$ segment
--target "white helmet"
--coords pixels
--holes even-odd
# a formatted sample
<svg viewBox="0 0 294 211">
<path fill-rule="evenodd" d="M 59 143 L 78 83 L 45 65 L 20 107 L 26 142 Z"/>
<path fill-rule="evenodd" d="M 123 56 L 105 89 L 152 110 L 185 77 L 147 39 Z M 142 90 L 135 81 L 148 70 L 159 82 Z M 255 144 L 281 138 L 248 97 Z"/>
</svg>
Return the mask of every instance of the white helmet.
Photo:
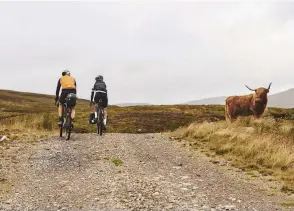
<svg viewBox="0 0 294 211">
<path fill-rule="evenodd" d="M 62 75 L 62 76 L 69 75 L 70 75 L 70 71 L 66 69 L 67 70 L 63 70 Z"/>
</svg>

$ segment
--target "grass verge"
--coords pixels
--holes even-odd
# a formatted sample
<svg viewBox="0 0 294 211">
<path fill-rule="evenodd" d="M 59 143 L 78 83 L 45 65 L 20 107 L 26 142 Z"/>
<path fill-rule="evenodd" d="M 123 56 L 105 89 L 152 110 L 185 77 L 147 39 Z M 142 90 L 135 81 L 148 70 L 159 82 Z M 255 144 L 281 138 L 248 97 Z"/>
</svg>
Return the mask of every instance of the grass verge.
<svg viewBox="0 0 294 211">
<path fill-rule="evenodd" d="M 281 190 L 285 192 L 289 192 L 294 193 L 294 125 L 292 121 L 286 120 L 275 119 L 271 117 L 266 117 L 260 120 L 253 120 L 250 118 L 241 118 L 230 124 L 224 121 L 214 122 L 205 122 L 200 124 L 194 123 L 187 127 L 180 128 L 172 133 L 172 136 L 182 139 L 186 139 L 193 142 L 193 148 L 200 149 L 212 156 L 219 156 L 224 157 L 231 161 L 231 164 L 244 170 L 256 170 L 265 175 L 273 175 L 285 183 Z"/>
</svg>

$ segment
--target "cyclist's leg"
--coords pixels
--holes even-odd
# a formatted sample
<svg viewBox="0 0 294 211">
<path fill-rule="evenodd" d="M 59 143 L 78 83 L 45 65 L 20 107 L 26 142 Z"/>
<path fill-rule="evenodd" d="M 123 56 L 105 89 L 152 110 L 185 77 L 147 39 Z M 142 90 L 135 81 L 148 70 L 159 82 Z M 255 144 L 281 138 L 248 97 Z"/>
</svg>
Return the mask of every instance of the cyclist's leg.
<svg viewBox="0 0 294 211">
<path fill-rule="evenodd" d="M 63 106 L 62 108 L 62 103 L 59 103 L 58 111 L 59 117 L 58 125 L 61 125 L 62 123 L 62 119 L 63 121 L 62 116 L 62 112 Z"/>
<path fill-rule="evenodd" d="M 72 129 L 73 127 L 73 126 L 75 115 L 75 108 L 73 107 L 71 111 L 71 120 L 72 118 L 71 124 Z"/>
<path fill-rule="evenodd" d="M 95 119 L 98 119 L 97 108 L 98 110 L 98 103 L 100 99 L 100 97 L 99 93 L 96 93 L 94 97 L 94 104 L 95 106 L 94 107 Z"/>
<path fill-rule="evenodd" d="M 108 97 L 106 93 L 104 97 L 102 104 L 103 103 L 104 118 L 103 122 L 105 126 L 107 123 L 107 111 L 108 101 Z"/>
<path fill-rule="evenodd" d="M 75 110 L 74 106 L 71 110 L 71 120 L 72 118 L 71 124 L 72 129 L 73 127 L 73 126 L 75 115 Z"/>
<path fill-rule="evenodd" d="M 64 102 L 65 104 L 65 99 L 67 94 L 67 90 L 62 90 L 62 91 L 59 98 L 59 107 L 58 111 L 59 115 L 59 120 L 58 124 L 61 125 L 63 120 L 62 118 L 63 106 Z"/>
<path fill-rule="evenodd" d="M 71 116 L 73 120 L 74 120 L 76 112 L 75 113 L 75 108 L 76 104 L 75 104 L 72 109 L 72 115 Z M 73 92 L 75 95 L 77 93 L 75 88 Z"/>
<path fill-rule="evenodd" d="M 75 103 L 71 109 L 71 116 L 72 122 L 74 120 L 76 112 L 75 111 L 75 105 L 76 105 Z M 72 93 L 76 94 L 76 89 L 71 89 L 73 90 L 69 90 L 68 92 L 69 93 L 67 94 Z"/>
<path fill-rule="evenodd" d="M 63 110 L 64 96 L 64 92 L 62 89 L 62 91 L 59 98 L 59 106 L 58 110 L 59 118 L 58 124 L 59 126 L 61 125 L 63 120 L 62 116 Z"/>
<path fill-rule="evenodd" d="M 71 113 L 71 117 L 73 121 L 75 117 L 75 108 L 73 106 Z"/>
<path fill-rule="evenodd" d="M 93 112 L 95 115 L 95 119 L 99 118 L 98 117 L 97 111 L 98 105 L 98 103 L 94 102 L 94 105 Z"/>
<path fill-rule="evenodd" d="M 106 107 L 104 108 L 103 109 L 104 113 L 104 117 L 103 122 L 105 126 L 107 123 L 107 107 Z"/>
</svg>

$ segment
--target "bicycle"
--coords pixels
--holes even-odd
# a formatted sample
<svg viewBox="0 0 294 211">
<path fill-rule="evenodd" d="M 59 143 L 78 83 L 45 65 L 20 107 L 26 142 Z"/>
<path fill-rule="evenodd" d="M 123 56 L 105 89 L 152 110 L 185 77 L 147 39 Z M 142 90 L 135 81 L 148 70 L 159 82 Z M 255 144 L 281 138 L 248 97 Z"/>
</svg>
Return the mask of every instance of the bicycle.
<svg viewBox="0 0 294 211">
<path fill-rule="evenodd" d="M 61 138 L 63 134 L 63 130 L 65 130 L 66 141 L 70 139 L 71 132 L 73 127 L 71 115 L 72 114 L 72 110 L 75 104 L 75 94 L 70 94 L 66 97 L 65 102 L 62 107 L 62 123 L 60 127 L 60 136 Z M 74 102 L 74 103 L 72 102 L 73 100 Z"/>
</svg>

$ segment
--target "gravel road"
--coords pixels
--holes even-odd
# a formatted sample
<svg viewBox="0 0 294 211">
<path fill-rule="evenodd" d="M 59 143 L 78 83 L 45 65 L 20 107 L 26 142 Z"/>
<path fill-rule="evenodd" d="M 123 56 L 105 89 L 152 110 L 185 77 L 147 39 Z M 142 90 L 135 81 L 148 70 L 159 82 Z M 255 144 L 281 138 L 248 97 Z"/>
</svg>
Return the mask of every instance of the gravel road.
<svg viewBox="0 0 294 211">
<path fill-rule="evenodd" d="M 0 167 L 0 210 L 11 210 L 22 211 L 33 210 L 44 211 L 71 210 L 75 211 L 118 210 L 212 210 L 249 210 L 256 211 L 287 210 L 279 204 L 288 200 L 286 196 L 274 194 L 270 186 L 275 185 L 264 178 L 248 179 L 248 175 L 233 168 L 223 161 L 212 163 L 209 158 L 200 153 L 193 150 L 181 142 L 176 141 L 159 134 L 106 134 L 101 137 L 91 134 L 74 134 L 72 140 L 66 141 L 56 136 L 33 143 L 23 142 L 14 142 L 7 146 L 0 148 L 0 156 L 1 160 Z"/>
</svg>

